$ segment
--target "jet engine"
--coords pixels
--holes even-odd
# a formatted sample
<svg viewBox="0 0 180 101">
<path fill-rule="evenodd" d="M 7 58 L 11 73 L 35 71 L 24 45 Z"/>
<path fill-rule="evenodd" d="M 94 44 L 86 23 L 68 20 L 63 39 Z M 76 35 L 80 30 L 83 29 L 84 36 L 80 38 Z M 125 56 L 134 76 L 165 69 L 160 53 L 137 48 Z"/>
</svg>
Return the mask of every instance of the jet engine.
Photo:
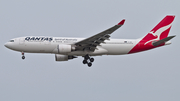
<svg viewBox="0 0 180 101">
<path fill-rule="evenodd" d="M 70 45 L 65 45 L 62 44 L 58 45 L 58 53 L 68 53 L 75 50 L 75 48 Z"/>
<path fill-rule="evenodd" d="M 78 57 L 66 55 L 55 54 L 55 60 L 58 61 L 68 61 L 70 59 L 76 58 Z"/>
</svg>

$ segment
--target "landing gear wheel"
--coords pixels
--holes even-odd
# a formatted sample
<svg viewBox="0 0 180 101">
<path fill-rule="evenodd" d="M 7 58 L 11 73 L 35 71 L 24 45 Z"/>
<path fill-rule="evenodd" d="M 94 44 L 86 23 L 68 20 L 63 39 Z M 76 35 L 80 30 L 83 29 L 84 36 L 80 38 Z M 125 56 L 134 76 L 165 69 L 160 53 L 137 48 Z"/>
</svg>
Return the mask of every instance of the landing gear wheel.
<svg viewBox="0 0 180 101">
<path fill-rule="evenodd" d="M 22 56 L 23 61 L 25 58 L 25 56 Z"/>
<path fill-rule="evenodd" d="M 90 58 L 90 61 L 93 62 L 94 62 L 94 58 Z"/>
<path fill-rule="evenodd" d="M 92 62 L 94 62 L 94 58 L 89 58 L 91 57 L 87 54 L 84 56 L 82 57 L 84 57 L 83 64 L 87 64 L 90 68 L 92 66 Z"/>
<path fill-rule="evenodd" d="M 84 57 L 86 60 L 89 59 L 89 55 L 85 55 Z"/>
<path fill-rule="evenodd" d="M 83 60 L 83 64 L 87 64 L 87 60 Z"/>
<path fill-rule="evenodd" d="M 92 65 L 92 63 L 88 63 L 88 66 L 91 67 Z"/>
</svg>

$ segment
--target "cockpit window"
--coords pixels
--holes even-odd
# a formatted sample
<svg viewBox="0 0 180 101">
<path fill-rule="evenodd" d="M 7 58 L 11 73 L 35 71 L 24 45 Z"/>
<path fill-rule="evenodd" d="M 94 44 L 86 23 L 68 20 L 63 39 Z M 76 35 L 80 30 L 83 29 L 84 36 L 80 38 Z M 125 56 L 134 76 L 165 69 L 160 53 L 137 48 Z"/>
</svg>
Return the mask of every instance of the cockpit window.
<svg viewBox="0 0 180 101">
<path fill-rule="evenodd" d="M 14 40 L 10 40 L 9 42 L 14 42 Z"/>
</svg>

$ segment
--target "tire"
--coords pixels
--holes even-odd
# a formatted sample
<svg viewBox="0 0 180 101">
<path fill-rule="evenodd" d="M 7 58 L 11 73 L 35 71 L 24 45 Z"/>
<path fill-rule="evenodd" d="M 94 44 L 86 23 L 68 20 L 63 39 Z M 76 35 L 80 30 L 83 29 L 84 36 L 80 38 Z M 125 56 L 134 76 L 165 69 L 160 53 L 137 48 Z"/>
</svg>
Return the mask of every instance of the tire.
<svg viewBox="0 0 180 101">
<path fill-rule="evenodd" d="M 94 62 L 94 58 L 90 58 L 90 61 L 93 62 Z"/>
<path fill-rule="evenodd" d="M 88 63 L 88 66 L 91 67 L 92 65 L 92 63 Z"/>
<path fill-rule="evenodd" d="M 87 64 L 87 60 L 83 60 L 83 64 Z"/>
<path fill-rule="evenodd" d="M 86 56 L 84 57 L 86 60 L 90 58 L 89 57 L 88 55 L 84 55 Z"/>
<path fill-rule="evenodd" d="M 25 58 L 25 56 L 22 56 L 23 61 Z"/>
</svg>

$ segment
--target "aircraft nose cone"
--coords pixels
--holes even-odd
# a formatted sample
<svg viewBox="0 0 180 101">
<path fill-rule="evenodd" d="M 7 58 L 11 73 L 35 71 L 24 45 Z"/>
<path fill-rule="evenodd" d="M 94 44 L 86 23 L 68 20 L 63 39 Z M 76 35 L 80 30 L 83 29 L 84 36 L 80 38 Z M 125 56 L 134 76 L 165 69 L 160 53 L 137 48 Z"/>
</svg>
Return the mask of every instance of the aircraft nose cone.
<svg viewBox="0 0 180 101">
<path fill-rule="evenodd" d="M 4 46 L 7 47 L 7 43 L 5 43 Z"/>
<path fill-rule="evenodd" d="M 7 47 L 8 47 L 8 43 L 5 43 L 4 46 Z"/>
</svg>

